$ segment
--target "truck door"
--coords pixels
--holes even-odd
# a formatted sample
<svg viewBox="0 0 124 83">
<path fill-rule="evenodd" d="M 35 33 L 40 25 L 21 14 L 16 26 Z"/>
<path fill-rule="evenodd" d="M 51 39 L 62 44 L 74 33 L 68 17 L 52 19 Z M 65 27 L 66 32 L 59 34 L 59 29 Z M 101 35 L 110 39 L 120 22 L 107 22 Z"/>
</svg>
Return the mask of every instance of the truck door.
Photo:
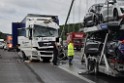
<svg viewBox="0 0 124 83">
<path fill-rule="evenodd" d="M 31 41 L 29 37 L 30 37 L 30 34 L 29 32 L 31 31 L 24 29 L 26 28 L 19 28 L 18 31 L 18 43 L 19 43 L 21 48 L 28 48 L 33 47 L 31 45 Z M 26 37 L 26 31 L 29 31 L 27 32 L 29 35 L 27 36 Z"/>
</svg>

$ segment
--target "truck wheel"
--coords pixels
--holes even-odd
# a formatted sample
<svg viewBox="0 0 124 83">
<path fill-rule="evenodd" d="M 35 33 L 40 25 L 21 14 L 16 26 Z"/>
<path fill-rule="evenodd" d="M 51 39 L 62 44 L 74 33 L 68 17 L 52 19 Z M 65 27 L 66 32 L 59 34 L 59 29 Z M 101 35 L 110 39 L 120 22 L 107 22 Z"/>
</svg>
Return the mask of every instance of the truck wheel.
<svg viewBox="0 0 124 83">
<path fill-rule="evenodd" d="M 24 60 L 28 60 L 28 58 L 23 51 L 20 51 L 19 53 L 20 57 Z"/>
<path fill-rule="evenodd" d="M 50 59 L 52 58 L 48 57 L 42 57 L 44 63 L 45 62 L 50 62 Z"/>
</svg>

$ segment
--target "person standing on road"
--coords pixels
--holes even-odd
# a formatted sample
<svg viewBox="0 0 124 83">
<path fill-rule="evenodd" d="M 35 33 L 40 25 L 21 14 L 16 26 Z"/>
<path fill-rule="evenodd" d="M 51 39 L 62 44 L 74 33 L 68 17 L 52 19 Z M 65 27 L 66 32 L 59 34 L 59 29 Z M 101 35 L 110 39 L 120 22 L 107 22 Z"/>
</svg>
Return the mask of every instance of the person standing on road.
<svg viewBox="0 0 124 83">
<path fill-rule="evenodd" d="M 58 51 L 58 46 L 59 38 L 56 38 L 56 40 L 54 44 L 54 48 L 53 53 L 54 54 L 53 57 L 53 62 L 52 60 L 53 64 L 53 65 L 57 65 L 57 61 Z"/>
<path fill-rule="evenodd" d="M 68 55 L 69 65 L 72 65 L 72 61 L 74 56 L 74 46 L 71 40 L 68 45 L 68 52 L 67 50 Z"/>
</svg>

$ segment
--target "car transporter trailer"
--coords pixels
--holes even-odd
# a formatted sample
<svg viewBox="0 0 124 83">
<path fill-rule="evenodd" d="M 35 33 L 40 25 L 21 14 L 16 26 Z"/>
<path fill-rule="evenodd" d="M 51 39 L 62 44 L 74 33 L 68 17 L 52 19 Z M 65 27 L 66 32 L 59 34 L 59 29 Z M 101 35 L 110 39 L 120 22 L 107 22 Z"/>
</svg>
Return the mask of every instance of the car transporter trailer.
<svg viewBox="0 0 124 83">
<path fill-rule="evenodd" d="M 119 61 L 117 57 L 119 56 L 117 55 L 109 55 L 107 51 L 108 49 L 107 50 L 107 45 L 110 45 L 111 43 L 107 43 L 110 42 L 112 42 L 112 45 L 111 47 L 112 47 L 114 42 L 114 44 L 118 44 L 119 41 L 113 39 L 112 37 L 114 37 L 112 32 L 117 32 L 119 33 L 120 31 L 124 33 L 124 27 L 123 20 L 119 20 L 121 21 L 114 21 L 106 23 L 102 23 L 96 26 L 90 27 L 85 27 L 83 31 L 84 31 L 85 34 L 86 32 L 86 38 L 85 38 L 83 51 L 82 60 L 83 61 L 85 62 L 87 72 L 90 73 L 92 72 L 93 73 L 97 74 L 99 72 L 112 76 L 116 77 L 120 76 L 124 76 L 124 59 L 123 61 Z M 116 50 L 109 50 L 113 52 Z"/>
</svg>

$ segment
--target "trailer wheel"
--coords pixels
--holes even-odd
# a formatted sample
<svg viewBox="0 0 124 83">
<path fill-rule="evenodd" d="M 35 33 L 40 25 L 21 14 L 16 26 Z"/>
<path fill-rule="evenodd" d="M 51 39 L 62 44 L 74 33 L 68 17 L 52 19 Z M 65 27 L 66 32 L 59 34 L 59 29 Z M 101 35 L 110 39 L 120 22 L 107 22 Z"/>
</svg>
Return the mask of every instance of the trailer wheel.
<svg viewBox="0 0 124 83">
<path fill-rule="evenodd" d="M 95 66 L 94 69 L 94 74 L 97 75 L 98 73 L 98 63 L 95 59 L 94 61 Z"/>
<path fill-rule="evenodd" d="M 94 66 L 95 68 L 94 63 L 89 57 L 88 60 L 88 70 L 89 72 L 94 70 Z"/>
<path fill-rule="evenodd" d="M 97 74 L 98 72 L 98 64 L 96 60 L 94 59 L 92 59 L 88 57 L 88 72 L 93 72 L 91 73 Z"/>
<path fill-rule="evenodd" d="M 19 51 L 18 53 L 20 57 L 24 60 L 28 60 L 28 58 L 23 51 Z"/>
</svg>

